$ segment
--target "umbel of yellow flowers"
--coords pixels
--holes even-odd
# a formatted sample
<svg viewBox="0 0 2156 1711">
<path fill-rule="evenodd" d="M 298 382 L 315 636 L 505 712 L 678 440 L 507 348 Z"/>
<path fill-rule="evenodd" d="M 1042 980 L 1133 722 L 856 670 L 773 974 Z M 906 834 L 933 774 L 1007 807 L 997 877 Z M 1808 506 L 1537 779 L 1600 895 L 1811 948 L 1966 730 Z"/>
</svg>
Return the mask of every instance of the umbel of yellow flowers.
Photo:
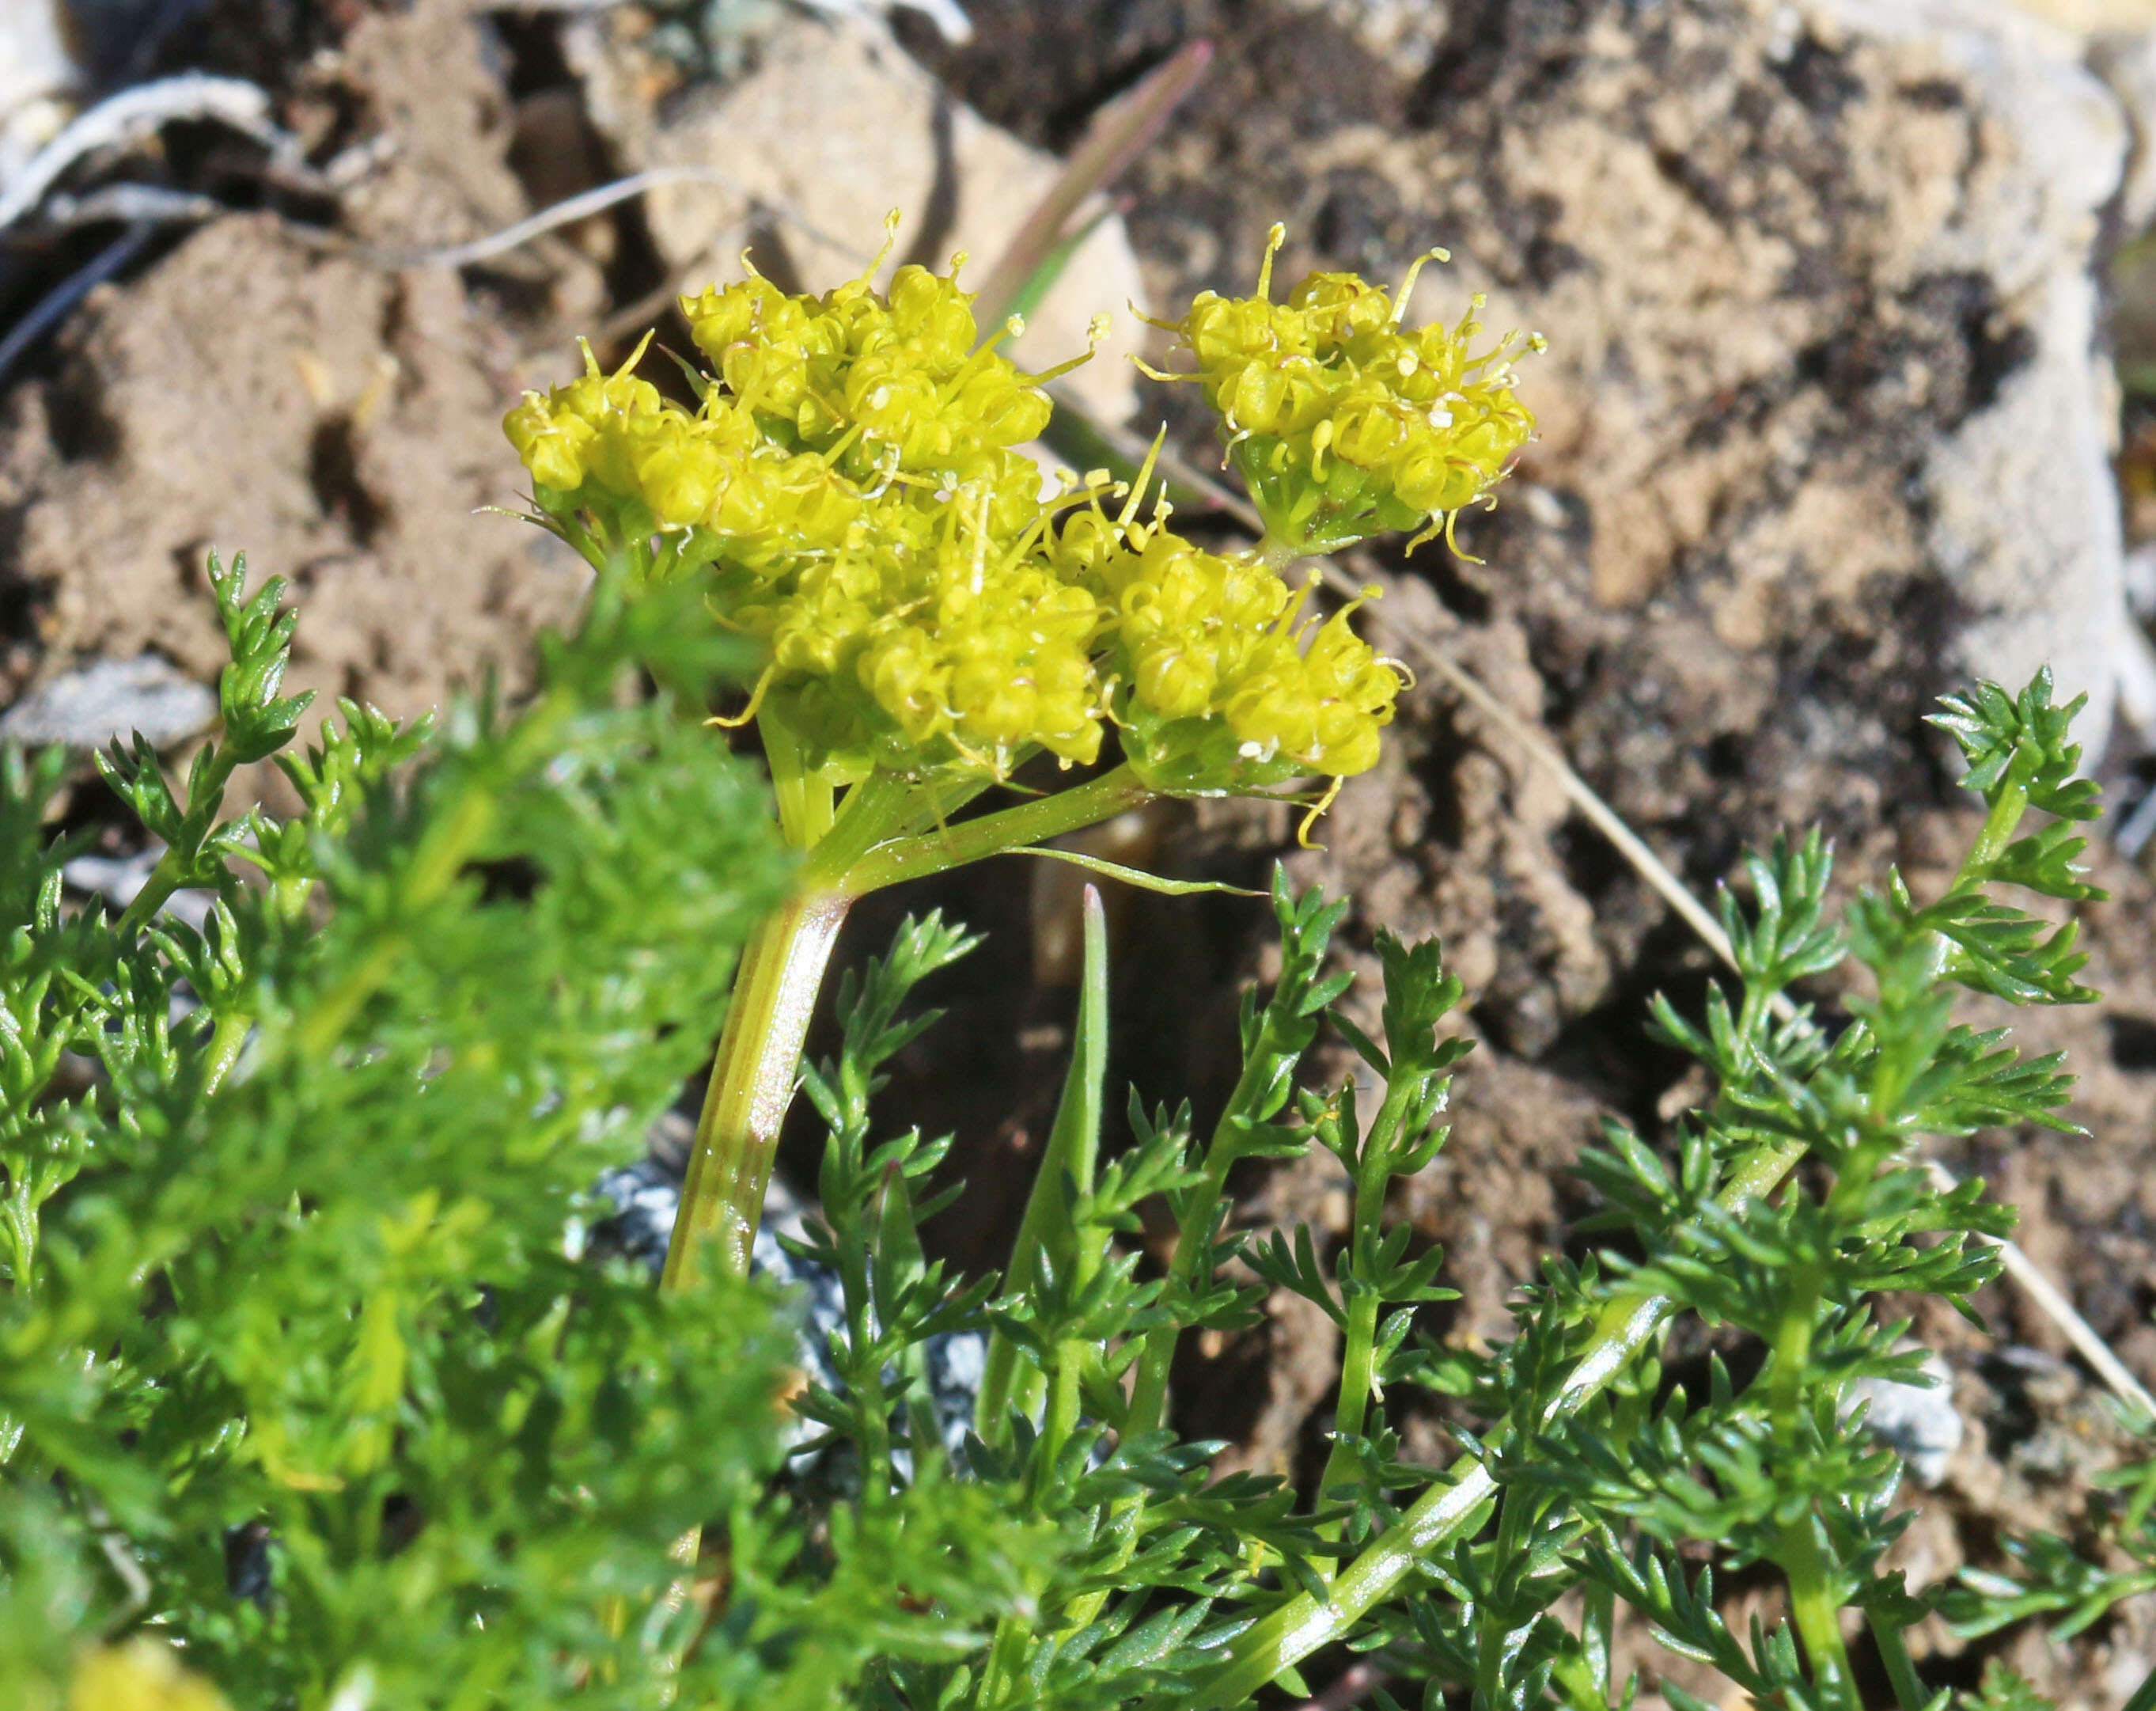
<svg viewBox="0 0 2156 1711">
<path fill-rule="evenodd" d="M 1260 550 L 1215 554 L 1171 532 L 1165 506 L 1096 475 L 1044 498 L 1036 465 L 1019 449 L 1048 424 L 1047 376 L 1022 373 L 979 331 L 957 279 L 906 265 L 881 294 L 864 276 L 819 296 L 785 295 L 762 277 L 682 299 L 681 308 L 711 372 L 691 373 L 697 407 L 677 405 L 634 373 L 644 346 L 614 375 L 599 371 L 523 401 L 505 425 L 532 480 L 540 519 L 599 564 L 627 563 L 633 580 L 708 573 L 716 619 L 759 641 L 764 662 L 752 709 L 814 776 L 846 785 L 880 768 L 906 777 L 1001 778 L 1037 749 L 1068 764 L 1093 761 L 1111 725 L 1132 769 L 1152 789 L 1186 792 L 1260 788 L 1296 777 L 1351 775 L 1373 766 L 1403 677 L 1353 633 L 1346 612 L 1320 622 L 1280 573 L 1296 553 L 1332 550 L 1379 530 L 1439 527 L 1496 481 L 1533 425 L 1511 392 L 1510 342 L 1474 356 L 1475 323 L 1404 331 L 1393 297 L 1349 275 L 1314 275 L 1276 305 L 1267 290 L 1277 228 L 1255 297 L 1200 296 L 1174 326 L 1270 529 Z"/>
</svg>

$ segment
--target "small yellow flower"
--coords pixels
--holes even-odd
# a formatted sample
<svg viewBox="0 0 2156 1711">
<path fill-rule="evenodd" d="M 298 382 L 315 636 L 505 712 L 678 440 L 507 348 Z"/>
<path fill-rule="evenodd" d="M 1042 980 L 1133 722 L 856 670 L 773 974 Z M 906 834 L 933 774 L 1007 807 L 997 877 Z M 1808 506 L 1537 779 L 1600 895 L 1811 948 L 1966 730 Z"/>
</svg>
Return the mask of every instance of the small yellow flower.
<svg viewBox="0 0 2156 1711">
<path fill-rule="evenodd" d="M 1061 528 L 1060 547 L 1071 577 L 1096 588 L 1110 616 L 1101 664 L 1127 757 L 1141 775 L 1162 789 L 1213 791 L 1262 786 L 1314 773 L 1341 778 L 1368 769 L 1378 757 L 1378 732 L 1391 719 L 1404 676 L 1355 636 L 1346 611 L 1322 624 L 1301 616 L 1312 583 L 1296 593 L 1256 553 L 1214 554 L 1155 523 L 1107 518 L 1096 505 L 1074 513 Z"/>
<path fill-rule="evenodd" d="M 635 375 L 644 345 L 611 376 L 587 352 L 584 376 L 521 403 L 505 422 L 548 523 L 601 564 L 626 557 L 639 580 L 707 570 L 715 619 L 760 644 L 764 665 L 747 713 L 783 726 L 802 763 L 839 784 L 874 770 L 1002 778 L 1033 753 L 1091 763 L 1114 726 L 1127 761 L 1157 789 L 1202 793 L 1265 787 L 1316 773 L 1339 779 L 1373 766 L 1404 678 L 1354 635 L 1347 613 L 1320 623 L 1278 573 L 1280 560 L 1387 528 L 1440 526 L 1494 483 L 1532 424 L 1512 393 L 1508 343 L 1475 354 L 1475 322 L 1404 331 L 1394 297 L 1350 275 L 1313 275 L 1277 304 L 1269 292 L 1277 231 L 1253 298 L 1199 297 L 1178 328 L 1270 528 L 1264 552 L 1214 553 L 1169 531 L 1164 502 L 1138 522 L 1150 465 L 1109 515 L 1105 474 L 1045 501 L 1035 464 L 1015 448 L 1040 434 L 1050 410 L 1040 385 L 983 340 L 956 277 L 903 266 L 880 294 L 866 274 L 819 296 L 785 294 L 761 276 L 682 298 L 695 345 L 712 367 L 686 408 Z"/>
<path fill-rule="evenodd" d="M 84 1654 L 75 1667 L 69 1698 L 69 1711 L 229 1711 L 224 1698 L 203 1678 L 182 1667 L 172 1647 L 143 1636 L 117 1646 L 95 1647 Z"/>
<path fill-rule="evenodd" d="M 1195 357 L 1196 369 L 1194 377 L 1219 417 L 1229 455 L 1242 473 L 1268 528 L 1269 544 L 1281 556 L 1337 551 L 1378 532 L 1421 530 L 1418 541 L 1450 526 L 1462 507 L 1486 496 L 1533 431 L 1533 417 L 1514 395 L 1513 358 L 1543 344 L 1538 335 L 1511 335 L 1478 352 L 1480 295 L 1457 325 L 1406 331 L 1399 324 L 1422 261 L 1411 269 L 1396 298 L 1351 275 L 1315 273 L 1295 286 L 1283 305 L 1270 301 L 1271 266 L 1285 230 L 1273 228 L 1255 297 L 1238 300 L 1202 293 L 1182 321 L 1163 324 Z"/>
</svg>

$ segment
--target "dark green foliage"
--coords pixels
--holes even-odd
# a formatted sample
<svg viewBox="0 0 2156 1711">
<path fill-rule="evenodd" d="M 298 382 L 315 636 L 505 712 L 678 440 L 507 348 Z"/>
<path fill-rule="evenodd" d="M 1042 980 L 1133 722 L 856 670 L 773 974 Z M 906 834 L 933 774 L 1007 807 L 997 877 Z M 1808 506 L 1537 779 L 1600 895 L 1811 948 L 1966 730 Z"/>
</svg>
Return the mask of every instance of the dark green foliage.
<svg viewBox="0 0 2156 1711">
<path fill-rule="evenodd" d="M 307 808 L 297 820 L 217 819 L 226 778 L 289 737 L 300 703 L 276 697 L 291 628 L 272 583 L 244 605 L 238 568 L 213 578 L 236 654 L 224 680 L 225 733 L 196 760 L 182 804 L 140 745 L 106 773 L 169 846 L 147 897 L 119 920 L 61 907 L 61 847 L 39 847 L 58 761 L 8 756 L 0 773 L 0 886 L 8 1289 L 0 1297 L 0 1703 L 50 1703 L 78 1643 L 157 1623 L 242 1708 L 324 1704 L 651 1706 L 672 1681 L 735 1703 L 826 1705 L 871 1657 L 948 1649 L 944 1625 L 889 1599 L 895 1581 L 979 1605 L 1008 1578 L 980 1493 L 914 1506 L 951 1560 L 896 1567 L 889 1534 L 833 1529 L 813 1574 L 796 1574 L 802 1539 L 768 1505 L 791 1343 L 761 1291 L 725 1284 L 662 1300 L 639 1271 L 575 1258 L 594 1177 L 631 1154 L 705 1049 L 735 947 L 784 879 L 759 791 L 671 697 L 624 707 L 615 688 L 633 667 L 693 692 L 730 661 L 682 600 L 621 606 L 603 585 L 581 635 L 550 650 L 541 693 L 515 718 L 485 700 L 459 705 L 431 738 L 356 707 L 289 772 Z M 218 902 L 202 933 L 154 908 L 180 886 L 213 888 Z M 87 1091 L 53 1097 L 64 1064 L 88 1062 Z M 766 1593 L 712 1607 L 725 1577 Z M 710 1522 L 701 1568 L 675 1554 Z"/>
<path fill-rule="evenodd" d="M 623 604 L 603 578 L 578 635 L 547 645 L 537 695 L 513 717 L 482 696 L 424 730 L 348 705 L 303 758 L 284 751 L 304 703 L 280 696 L 291 626 L 274 582 L 249 599 L 239 568 L 212 575 L 235 656 L 223 685 L 225 728 L 176 794 L 146 748 L 113 751 L 105 775 L 167 850 L 143 897 L 119 917 L 67 907 L 44 818 L 62 763 L 0 755 L 0 1706 L 57 1705 L 82 1644 L 162 1632 L 239 1708 L 755 1706 L 757 1711 L 1086 1711 L 1240 1705 L 1269 1682 L 1298 1693 L 1361 1655 L 1431 1711 L 1455 1691 L 1490 1711 L 1629 1706 L 1609 1661 L 1620 1606 L 1764 1704 L 1856 1711 L 1840 1614 L 1860 1611 L 1905 1711 L 1934 1711 L 1900 1640 L 1928 1608 L 1887 1570 L 1900 1464 L 1866 1433 L 1852 1385 L 1919 1372 L 1882 1293 L 1968 1303 L 2011 1219 L 1970 1185 L 1940 1193 L 1914 1162 L 1926 1138 L 2018 1123 L 2064 1128 L 2061 1069 L 1954 1020 L 1957 984 L 2033 1004 L 2083 999 L 2071 934 L 2022 913 L 2010 891 L 2084 898 L 2062 825 L 2093 811 L 2046 681 L 1948 704 L 1988 820 L 1947 894 L 1921 904 L 1895 875 L 1830 922 L 1830 858 L 1816 834 L 1748 861 L 1749 902 L 1721 899 L 1740 978 L 1691 1016 L 1658 999 L 1653 1028 L 1713 1073 L 1713 1098 L 1656 1138 L 1614 1122 L 1578 1164 L 1608 1246 L 1543 1265 L 1503 1344 L 1463 1349 L 1432 1336 L 1445 1258 L 1389 1214 L 1392 1184 L 1430 1164 L 1465 1039 L 1440 1033 L 1463 995 L 1434 946 L 1376 937 L 1385 989 L 1374 1035 L 1337 1010 L 1349 978 L 1327 969 L 1342 907 L 1275 882 L 1281 974 L 1243 1006 L 1241 1074 L 1213 1120 L 1132 1098 L 1125 1144 L 1105 1138 L 1106 939 L 1092 919 L 1072 1071 L 1007 1276 L 964 1279 L 927 1256 L 921 1225 L 963 1192 L 937 1175 L 948 1143 L 875 1130 L 881 1071 L 933 1022 L 911 994 L 975 942 L 931 917 L 840 988 L 838 1052 L 803 1079 L 828 1130 L 816 1220 L 793 1250 L 837 1279 L 825 1383 L 797 1380 L 793 1309 L 724 1281 L 662 1297 L 641 1272 L 581 1255 L 595 1176 L 628 1155 L 707 1048 L 733 950 L 786 879 L 757 793 L 694 717 L 728 655 L 679 592 Z M 1340 1330 L 1342 1366 L 1324 1467 L 1306 1484 L 1215 1471 L 1221 1446 L 1177 1437 L 1168 1380 L 1190 1333 L 1247 1332 L 1268 1289 L 1302 1296 Z M 2114 1537 L 2134 1565 L 2100 1567 L 2039 1539 L 1946 1605 L 1971 1633 L 2038 1614 L 2076 1629 L 2156 1580 L 2148 1470 L 2122 1475 Z M 1232 1169 L 1317 1148 L 1338 1165 L 1353 1196 L 1344 1237 L 1230 1229 Z M 947 1448 L 931 1373 L 936 1339 L 984 1333 L 988 1379 L 963 1453 Z M 1763 1565 L 1786 1585 L 1794 1624 L 1730 1632 L 1716 1587 Z M 305 811 L 223 816 L 234 769 L 275 753 Z M 1410 1462 L 1398 1422 L 1422 1392 L 1450 1410 L 1451 1467 Z M 1686 1316 L 1749 1358 L 1666 1372 L 1663 1338 Z M 1866 974 L 1835 1025 L 1792 991 L 1853 956 Z M 2026 1684 L 1994 1671 L 1964 1711 L 2026 1711 Z M 1361 1077 L 1318 1086 L 1306 1059 L 1328 1027 Z M 159 909 L 182 886 L 214 893 L 199 932 Z M 788 1439 L 783 1394 L 813 1431 Z M 625 703 L 632 670 L 660 693 Z"/>
</svg>

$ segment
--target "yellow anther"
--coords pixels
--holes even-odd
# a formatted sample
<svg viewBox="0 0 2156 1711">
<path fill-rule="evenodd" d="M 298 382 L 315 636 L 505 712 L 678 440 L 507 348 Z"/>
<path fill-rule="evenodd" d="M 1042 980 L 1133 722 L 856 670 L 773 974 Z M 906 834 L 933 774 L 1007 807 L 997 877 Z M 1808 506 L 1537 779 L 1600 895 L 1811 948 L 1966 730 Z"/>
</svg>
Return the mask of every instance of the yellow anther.
<svg viewBox="0 0 2156 1711">
<path fill-rule="evenodd" d="M 1327 789 L 1304 816 L 1297 830 L 1297 844 L 1304 849 L 1317 849 L 1323 847 L 1313 842 L 1311 835 L 1318 821 L 1336 801 L 1344 785 L 1344 777 L 1336 775 L 1332 778 Z"/>
<path fill-rule="evenodd" d="M 1442 247 L 1433 247 L 1416 257 L 1409 265 L 1396 293 L 1391 316 L 1391 324 L 1397 327 L 1404 319 L 1420 273 L 1428 262 L 1435 260 L 1441 264 L 1449 264 L 1451 259 L 1450 251 Z"/>
<path fill-rule="evenodd" d="M 1286 243 L 1286 229 L 1284 224 L 1276 222 L 1270 228 L 1257 284 L 1256 295 L 1259 300 L 1270 301 L 1271 275 L 1276 256 Z"/>
</svg>

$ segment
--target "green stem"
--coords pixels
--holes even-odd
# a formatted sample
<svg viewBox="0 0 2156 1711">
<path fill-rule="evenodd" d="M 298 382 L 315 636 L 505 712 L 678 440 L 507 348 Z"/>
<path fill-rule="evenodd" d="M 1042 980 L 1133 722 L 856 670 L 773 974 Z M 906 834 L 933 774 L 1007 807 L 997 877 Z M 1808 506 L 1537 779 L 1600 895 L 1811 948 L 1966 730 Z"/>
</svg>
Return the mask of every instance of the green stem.
<svg viewBox="0 0 2156 1711">
<path fill-rule="evenodd" d="M 1033 1629 L 1031 1624 L 1008 1615 L 998 1621 L 973 1703 L 976 1711 L 999 1711 L 999 1708 L 1011 1703 Z"/>
<path fill-rule="evenodd" d="M 2156 1711 L 2156 1672 L 2152 1672 L 2121 1711 Z"/>
<path fill-rule="evenodd" d="M 1081 1391 L 1082 1364 L 1086 1344 L 1073 1338 L 1056 1344 L 1042 1428 L 1041 1444 L 1034 1459 L 1032 1498 L 1036 1508 L 1045 1508 L 1054 1485 L 1055 1465 L 1079 1421 Z"/>
<path fill-rule="evenodd" d="M 1321 1503 L 1345 1480 L 1350 1459 L 1345 1440 L 1362 1435 L 1373 1380 L 1375 1332 L 1380 1303 L 1373 1292 L 1363 1290 L 1349 1294 L 1346 1304 L 1346 1321 L 1332 1445 L 1317 1487 Z M 1337 1537 L 1341 1528 L 1336 1523 L 1325 1530 Z"/>
<path fill-rule="evenodd" d="M 697 1250 L 706 1237 L 716 1239 L 721 1264 L 731 1276 L 744 1276 L 774 1161 L 778 1133 L 796 1086 L 799 1056 L 836 934 L 854 898 L 888 884 L 942 871 L 1096 823 L 1147 799 L 1152 793 L 1125 767 L 1068 791 L 952 827 L 902 836 L 925 817 L 954 811 L 983 787 L 938 790 L 880 770 L 853 789 L 834 817 L 805 787 L 798 751 L 783 728 L 767 729 L 767 747 L 788 838 L 817 835 L 793 895 L 765 918 L 745 947 L 712 1068 L 661 1285 L 670 1291 L 685 1287 L 696 1275 Z"/>
<path fill-rule="evenodd" d="M 1227 1647 L 1227 1662 L 1188 1693 L 1150 1701 L 1147 1711 L 1218 1711 L 1245 1703 L 1288 1666 L 1346 1636 L 1368 1611 L 1391 1595 L 1421 1561 L 1460 1536 L 1481 1517 L 1497 1488 L 1486 1466 L 1478 1462 L 1428 1488 L 1392 1527 L 1339 1572 L 1328 1585 L 1324 1602 L 1301 1593 L 1239 1635 Z M 1595 1396 L 1647 1346 L 1674 1308 L 1668 1297 L 1629 1292 L 1609 1300 L 1597 1319 L 1595 1333 L 1546 1412 L 1546 1425 L 1576 1412 Z M 1800 1143 L 1762 1150 L 1740 1169 L 1720 1202 L 1733 1213 L 1774 1189 L 1804 1155 Z"/>
<path fill-rule="evenodd" d="M 874 1262 L 865 1245 L 849 1241 L 842 1244 L 839 1264 L 846 1309 L 847 1336 L 842 1369 L 859 1456 L 861 1500 L 865 1511 L 873 1512 L 885 1508 L 891 1499 L 892 1482 L 890 1403 L 884 1380 L 884 1360 L 876 1335 L 870 1267 Z"/>
<path fill-rule="evenodd" d="M 767 714 L 758 720 L 783 838 L 793 848 L 806 850 L 816 845 L 832 831 L 835 818 L 835 794 L 831 782 L 806 767 L 801 744 L 788 722 Z"/>
<path fill-rule="evenodd" d="M 1835 1595 L 1831 1564 L 1820 1543 L 1816 1511 L 1810 1502 L 1782 1528 L 1774 1555 L 1789 1582 L 1792 1614 L 1818 1686 L 1827 1703 L 1850 1706 L 1852 1677 L 1840 1623 L 1840 1601 Z M 1794 1455 L 1802 1432 L 1804 1391 L 1824 1282 L 1816 1267 L 1799 1267 L 1784 1303 L 1773 1345 L 1768 1384 L 1768 1413 L 1777 1445 L 1783 1454 Z"/>
<path fill-rule="evenodd" d="M 843 892 L 819 889 L 797 891 L 759 922 L 742 953 L 711 1075 L 662 1278 L 662 1288 L 675 1292 L 695 1281 L 703 1239 L 714 1238 L 721 1266 L 730 1277 L 746 1277 L 753 1239 L 774 1161 L 779 1132 L 795 1089 L 801 1053 L 824 970 L 851 899 Z"/>
<path fill-rule="evenodd" d="M 1209 1148 L 1199 1183 L 1185 1193 L 1180 1207 L 1178 1240 L 1170 1266 L 1171 1288 L 1188 1288 L 1209 1247 L 1219 1211 L 1224 1203 L 1224 1181 L 1235 1156 L 1219 1135 Z M 1168 1376 L 1179 1333 L 1172 1323 L 1148 1331 L 1137 1365 L 1123 1437 L 1133 1438 L 1158 1429 L 1164 1419 Z M 1247 1105 L 1247 1090 L 1239 1084 L 1227 1109 L 1233 1112 Z"/>
<path fill-rule="evenodd" d="M 694 1281 L 703 1239 L 714 1238 L 726 1274 L 744 1277 L 773 1165 L 778 1135 L 797 1084 L 799 1059 L 826 966 L 855 892 L 839 881 L 846 870 L 919 811 L 918 790 L 910 781 L 879 771 L 850 791 L 842 809 L 826 820 L 820 795 L 804 817 L 798 749 L 782 730 L 767 731 L 774 780 L 781 801 L 796 804 L 788 835 L 824 827 L 797 876 L 795 891 L 757 924 L 741 956 L 715 1056 L 662 1278 L 661 1288 L 677 1292 Z"/>
<path fill-rule="evenodd" d="M 158 861 L 145 884 L 128 906 L 116 927 L 116 934 L 124 942 L 132 940 L 151 921 L 178 888 L 182 864 L 176 856 L 175 850 L 169 845 Z"/>
<path fill-rule="evenodd" d="M 1819 1543 L 1815 1513 L 1809 1506 L 1783 1529 L 1776 1554 L 1789 1583 L 1793 1616 L 1825 1703 L 1856 1709 L 1853 1678 L 1840 1623 L 1840 1602 L 1835 1593 L 1830 1565 Z"/>
<path fill-rule="evenodd" d="M 1411 1077 L 1395 1076 L 1372 1123 L 1358 1161 L 1351 1255 L 1347 1275 L 1353 1287 L 1347 1293 L 1342 1363 L 1332 1443 L 1318 1487 L 1320 1501 L 1346 1479 L 1353 1457 L 1346 1441 L 1363 1434 L 1375 1383 L 1374 1359 L 1377 1323 L 1383 1303 L 1370 1284 L 1396 1150 L 1414 1083 Z M 1325 1529 L 1329 1536 L 1338 1537 L 1342 1525 L 1336 1522 Z"/>
<path fill-rule="evenodd" d="M 146 927 L 180 886 L 183 873 L 197 859 L 203 837 L 215 823 L 227 784 L 236 763 L 221 743 L 211 748 L 208 763 L 202 778 L 192 782 L 182 831 L 191 825 L 198 829 L 193 847 L 182 853 L 177 845 L 167 845 L 142 887 L 121 915 L 115 931 L 123 941 L 131 940 Z"/>
<path fill-rule="evenodd" d="M 1810 1365 L 1810 1354 L 1822 1282 L 1815 1267 L 1799 1267 L 1784 1306 L 1773 1344 L 1768 1395 L 1769 1415 L 1778 1445 L 1785 1451 L 1794 1450 L 1800 1431 L 1804 1381 Z"/>
<path fill-rule="evenodd" d="M 1928 1698 L 1919 1677 L 1916 1673 L 1900 1627 L 1876 1612 L 1867 1612 L 1868 1626 L 1895 1693 L 1900 1711 L 1922 1711 Z"/>
<path fill-rule="evenodd" d="M 1125 764 L 1083 784 L 963 823 L 886 843 L 863 856 L 845 871 L 842 883 L 849 895 L 857 896 L 907 880 L 942 872 L 993 856 L 1036 845 L 1101 822 L 1147 802 L 1155 794 Z"/>
</svg>

